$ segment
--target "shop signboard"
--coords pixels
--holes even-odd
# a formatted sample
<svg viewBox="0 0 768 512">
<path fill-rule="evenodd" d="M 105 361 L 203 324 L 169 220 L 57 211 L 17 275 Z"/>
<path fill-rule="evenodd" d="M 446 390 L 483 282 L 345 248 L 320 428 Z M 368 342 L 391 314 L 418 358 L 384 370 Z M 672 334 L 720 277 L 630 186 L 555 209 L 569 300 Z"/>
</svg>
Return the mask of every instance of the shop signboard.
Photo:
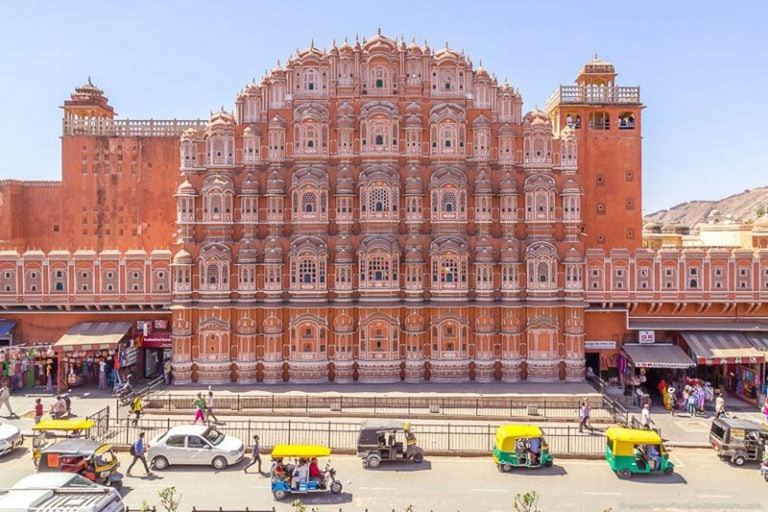
<svg viewBox="0 0 768 512">
<path fill-rule="evenodd" d="M 137 361 L 137 356 L 138 352 L 135 347 L 127 347 L 124 352 L 124 356 L 123 365 L 128 366 L 135 365 Z"/>
<path fill-rule="evenodd" d="M 650 344 L 655 343 L 655 331 L 651 330 L 641 330 L 638 334 L 638 340 L 640 344 Z"/>
<path fill-rule="evenodd" d="M 585 350 L 612 350 L 616 349 L 616 341 L 610 340 L 604 341 L 585 341 Z"/>
</svg>

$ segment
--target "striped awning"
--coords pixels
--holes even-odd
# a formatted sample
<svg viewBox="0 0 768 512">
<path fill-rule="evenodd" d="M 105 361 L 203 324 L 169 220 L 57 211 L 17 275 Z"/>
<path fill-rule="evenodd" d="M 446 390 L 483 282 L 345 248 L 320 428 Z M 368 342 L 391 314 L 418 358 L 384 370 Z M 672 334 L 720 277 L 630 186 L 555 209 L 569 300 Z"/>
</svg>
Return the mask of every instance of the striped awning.
<svg viewBox="0 0 768 512">
<path fill-rule="evenodd" d="M 59 351 L 71 352 L 76 350 L 81 351 L 116 349 L 119 343 L 130 330 L 132 326 L 132 322 L 103 322 L 101 323 L 80 323 L 76 324 L 64 335 L 55 343 L 54 348 Z"/>
<path fill-rule="evenodd" d="M 627 356 L 636 368 L 655 368 L 686 369 L 697 365 L 696 364 L 678 345 L 652 343 L 654 344 L 626 344 L 622 345 L 622 350 Z"/>
<path fill-rule="evenodd" d="M 760 351 L 764 353 L 768 354 L 768 333 L 745 333 L 745 335 L 755 348 Z"/>
<path fill-rule="evenodd" d="M 713 365 L 727 364 L 760 363 L 764 361 L 766 355 L 754 347 L 744 334 L 739 332 L 714 331 L 696 332 L 680 332 L 683 338 L 695 355 L 695 359 L 698 364 Z"/>
</svg>

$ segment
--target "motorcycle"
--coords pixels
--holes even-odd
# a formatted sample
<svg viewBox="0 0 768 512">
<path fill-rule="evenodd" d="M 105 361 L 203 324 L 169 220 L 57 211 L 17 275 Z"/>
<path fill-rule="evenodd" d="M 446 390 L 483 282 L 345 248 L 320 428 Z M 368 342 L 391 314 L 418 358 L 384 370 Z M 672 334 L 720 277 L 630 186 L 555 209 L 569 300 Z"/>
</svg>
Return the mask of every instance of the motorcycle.
<svg viewBox="0 0 768 512">
<path fill-rule="evenodd" d="M 66 413 L 68 418 L 72 416 L 71 407 L 71 389 L 68 389 L 66 392 L 60 395 L 63 400 L 65 401 L 66 405 Z"/>
<path fill-rule="evenodd" d="M 760 471 L 761 476 L 763 476 L 767 483 L 768 481 L 768 460 L 764 460 L 761 464 Z"/>
<path fill-rule="evenodd" d="M 115 395 L 123 406 L 130 404 L 133 398 L 133 389 L 130 383 L 127 382 L 116 391 Z"/>
</svg>

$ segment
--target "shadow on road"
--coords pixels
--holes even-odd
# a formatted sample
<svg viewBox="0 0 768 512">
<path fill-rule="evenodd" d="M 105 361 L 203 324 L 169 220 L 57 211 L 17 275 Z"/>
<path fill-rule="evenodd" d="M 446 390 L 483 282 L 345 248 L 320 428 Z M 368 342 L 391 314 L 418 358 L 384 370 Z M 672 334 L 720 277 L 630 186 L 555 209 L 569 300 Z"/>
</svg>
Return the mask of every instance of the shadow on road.
<svg viewBox="0 0 768 512">
<path fill-rule="evenodd" d="M 641 484 L 650 484 L 654 485 L 659 484 L 687 484 L 687 480 L 679 473 L 674 473 L 671 475 L 647 474 L 635 474 L 630 478 L 626 480 L 629 482 L 633 482 Z"/>
<path fill-rule="evenodd" d="M 28 447 L 22 446 L 5 455 L 0 458 L 0 462 L 9 462 L 17 460 L 22 458 L 25 456 L 29 456 L 30 451 Z"/>
<path fill-rule="evenodd" d="M 366 471 L 381 472 L 410 472 L 427 471 L 432 469 L 431 461 L 425 460 L 421 463 L 417 464 L 412 461 L 382 463 L 382 465 L 377 468 L 366 468 Z"/>
<path fill-rule="evenodd" d="M 348 503 L 352 503 L 353 496 L 351 493 L 343 492 L 335 495 L 327 491 L 328 492 L 323 492 L 308 494 L 290 494 L 280 503 L 290 503 L 296 500 L 300 500 L 303 505 L 334 505 Z"/>
</svg>

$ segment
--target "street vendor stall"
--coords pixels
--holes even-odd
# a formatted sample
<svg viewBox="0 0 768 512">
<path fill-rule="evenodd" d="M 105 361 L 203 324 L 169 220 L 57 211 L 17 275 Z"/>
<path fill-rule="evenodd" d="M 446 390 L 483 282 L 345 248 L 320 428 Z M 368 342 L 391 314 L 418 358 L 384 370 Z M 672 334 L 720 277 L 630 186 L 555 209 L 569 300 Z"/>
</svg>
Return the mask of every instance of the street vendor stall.
<svg viewBox="0 0 768 512">
<path fill-rule="evenodd" d="M 47 367 L 56 357 L 52 342 L 48 344 L 20 345 L 0 348 L 0 361 L 2 365 L 4 380 L 12 390 L 46 385 Z"/>
</svg>

